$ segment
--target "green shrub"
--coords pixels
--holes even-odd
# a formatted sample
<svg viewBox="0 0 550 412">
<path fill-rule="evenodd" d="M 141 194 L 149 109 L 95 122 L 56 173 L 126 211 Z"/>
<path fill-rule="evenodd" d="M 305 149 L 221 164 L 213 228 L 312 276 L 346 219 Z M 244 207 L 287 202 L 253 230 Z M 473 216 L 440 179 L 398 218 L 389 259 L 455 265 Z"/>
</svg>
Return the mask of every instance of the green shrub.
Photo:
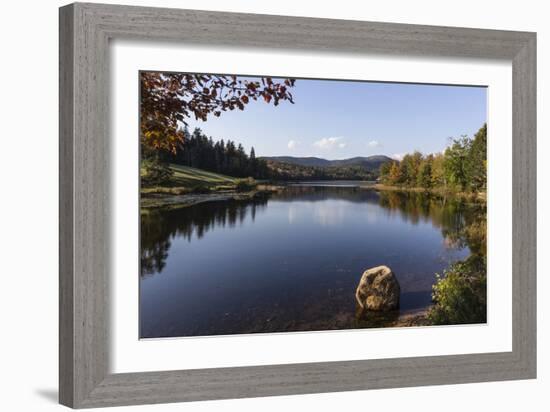
<svg viewBox="0 0 550 412">
<path fill-rule="evenodd" d="M 141 177 L 142 186 L 156 186 L 168 183 L 173 176 L 173 172 L 170 168 L 168 164 L 163 162 L 156 158 L 151 158 L 142 160 L 140 173 Z"/>
<path fill-rule="evenodd" d="M 437 275 L 437 280 L 434 286 L 432 295 L 434 303 L 428 314 L 428 318 L 433 324 L 440 325 L 475 323 L 485 323 L 487 318 L 486 307 L 486 267 L 484 259 L 475 255 L 466 260 L 455 263 L 445 270 L 443 276 Z"/>
<path fill-rule="evenodd" d="M 255 189 L 257 185 L 257 183 L 253 178 L 249 177 L 245 179 L 238 179 L 236 182 L 236 189 L 239 193 L 240 192 L 250 191 Z"/>
</svg>

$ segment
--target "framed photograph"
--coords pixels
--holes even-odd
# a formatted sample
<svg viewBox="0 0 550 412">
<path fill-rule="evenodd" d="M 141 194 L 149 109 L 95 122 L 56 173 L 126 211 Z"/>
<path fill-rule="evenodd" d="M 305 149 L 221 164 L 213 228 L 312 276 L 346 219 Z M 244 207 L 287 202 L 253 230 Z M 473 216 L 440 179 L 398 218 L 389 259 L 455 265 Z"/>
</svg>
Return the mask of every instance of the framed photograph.
<svg viewBox="0 0 550 412">
<path fill-rule="evenodd" d="M 60 403 L 75 408 L 265 396 L 535 378 L 536 374 L 536 41 L 535 33 L 76 3 L 60 8 Z"/>
</svg>

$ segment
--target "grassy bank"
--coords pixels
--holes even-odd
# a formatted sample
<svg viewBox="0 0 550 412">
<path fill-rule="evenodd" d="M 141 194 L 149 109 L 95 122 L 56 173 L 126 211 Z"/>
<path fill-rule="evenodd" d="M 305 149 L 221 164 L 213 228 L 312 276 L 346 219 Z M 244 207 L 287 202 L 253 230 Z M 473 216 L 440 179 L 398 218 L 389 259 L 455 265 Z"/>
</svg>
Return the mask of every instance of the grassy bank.
<svg viewBox="0 0 550 412">
<path fill-rule="evenodd" d="M 161 185 L 141 188 L 141 194 L 153 193 L 178 194 L 188 193 L 202 189 L 219 190 L 235 188 L 239 179 L 224 175 L 190 167 L 172 164 L 169 167 L 172 174 L 168 180 Z M 142 170 L 142 177 L 145 172 Z"/>
<path fill-rule="evenodd" d="M 141 199 L 140 205 L 142 209 L 165 208 L 171 209 L 185 207 L 204 202 L 231 200 L 246 200 L 256 198 L 281 189 L 281 187 L 257 181 L 251 178 L 237 178 L 186 166 L 171 164 L 172 177 L 161 185 L 145 187 L 140 189 Z"/>
<path fill-rule="evenodd" d="M 148 210 L 159 208 L 166 209 L 177 209 L 187 207 L 206 202 L 223 201 L 240 201 L 260 198 L 269 194 L 269 192 L 256 190 L 258 191 L 253 191 L 240 193 L 236 192 L 219 193 L 197 194 L 170 195 L 162 194 L 156 194 L 141 198 L 140 204 L 141 212 L 146 214 Z"/>
</svg>

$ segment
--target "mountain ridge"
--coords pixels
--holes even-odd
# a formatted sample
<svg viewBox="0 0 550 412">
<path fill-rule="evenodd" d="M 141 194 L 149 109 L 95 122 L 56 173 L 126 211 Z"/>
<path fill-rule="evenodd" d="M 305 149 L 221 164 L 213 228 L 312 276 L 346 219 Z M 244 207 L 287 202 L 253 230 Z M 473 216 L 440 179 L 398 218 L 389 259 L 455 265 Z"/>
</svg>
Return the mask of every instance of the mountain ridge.
<svg viewBox="0 0 550 412">
<path fill-rule="evenodd" d="M 262 159 L 274 162 L 285 163 L 295 165 L 310 167 L 319 167 L 323 168 L 328 167 L 345 167 L 360 166 L 370 170 L 376 170 L 384 163 L 394 161 L 392 158 L 384 155 L 374 155 L 370 156 L 358 156 L 346 159 L 330 160 L 314 156 L 308 157 L 280 156 L 263 156 Z"/>
</svg>

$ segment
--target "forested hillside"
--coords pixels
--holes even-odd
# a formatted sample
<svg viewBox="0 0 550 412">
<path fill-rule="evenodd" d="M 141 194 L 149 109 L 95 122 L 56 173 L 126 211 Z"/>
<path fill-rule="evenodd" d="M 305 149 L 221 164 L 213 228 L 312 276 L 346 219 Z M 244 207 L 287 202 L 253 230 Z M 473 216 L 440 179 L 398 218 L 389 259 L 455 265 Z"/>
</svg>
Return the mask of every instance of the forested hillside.
<svg viewBox="0 0 550 412">
<path fill-rule="evenodd" d="M 282 156 L 260 157 L 263 159 L 274 162 L 283 163 L 301 166 L 314 167 L 361 167 L 369 171 L 377 172 L 382 164 L 392 161 L 392 159 L 386 156 L 380 155 L 373 155 L 375 156 L 361 157 L 355 157 L 347 159 L 329 160 L 316 157 L 304 157 Z"/>
</svg>

